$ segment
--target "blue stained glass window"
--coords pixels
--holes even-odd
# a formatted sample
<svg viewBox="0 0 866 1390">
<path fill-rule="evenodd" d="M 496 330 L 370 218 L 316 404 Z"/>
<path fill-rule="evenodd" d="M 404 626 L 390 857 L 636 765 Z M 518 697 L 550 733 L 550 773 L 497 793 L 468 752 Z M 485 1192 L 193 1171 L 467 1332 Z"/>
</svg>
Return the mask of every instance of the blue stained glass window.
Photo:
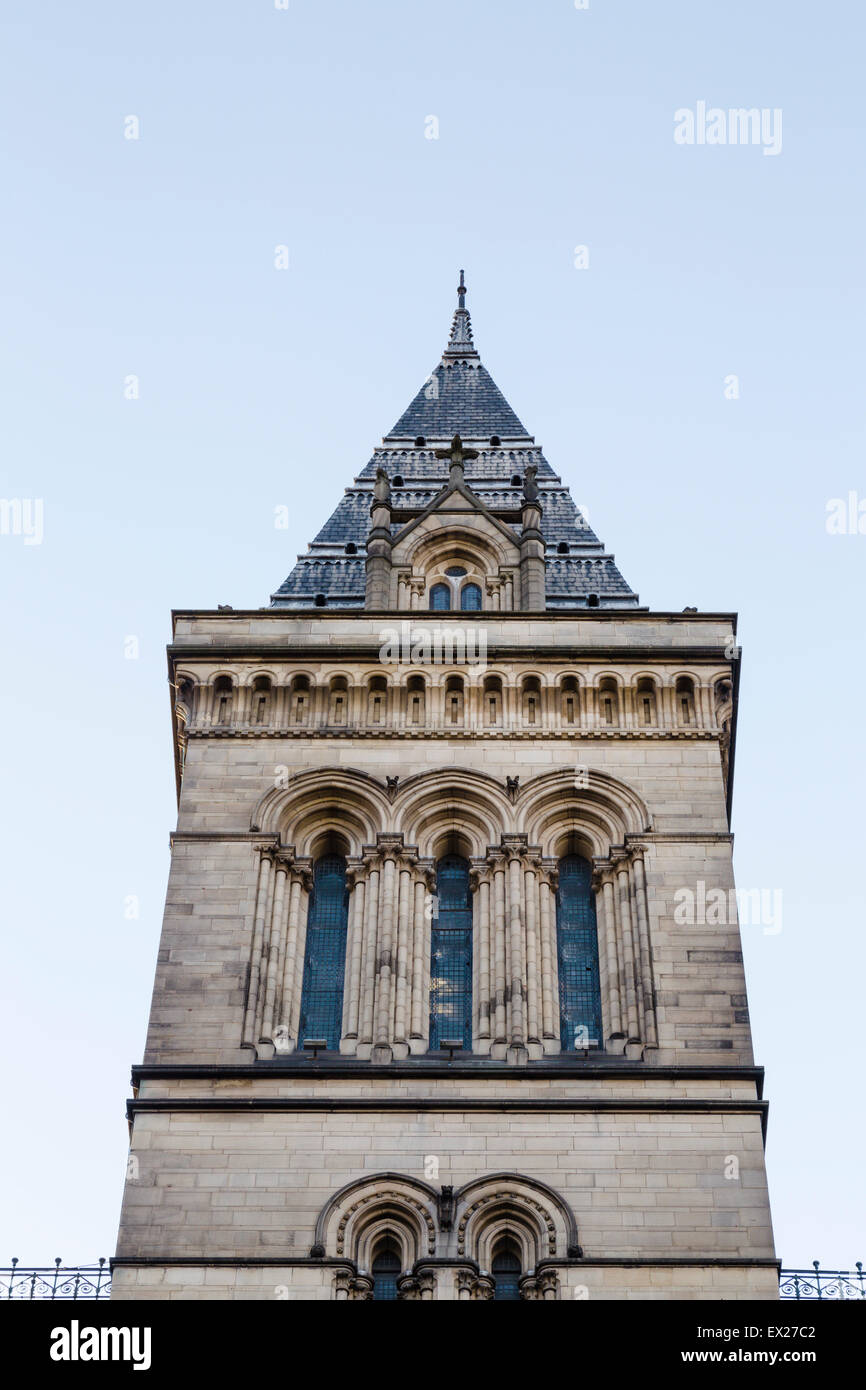
<svg viewBox="0 0 866 1390">
<path fill-rule="evenodd" d="M 464 577 L 466 574 L 465 568 L 458 566 L 453 566 L 446 569 L 445 572 L 446 576 L 454 578 Z"/>
<path fill-rule="evenodd" d="M 441 611 L 448 611 L 451 607 L 451 591 L 448 585 L 440 583 L 433 586 L 431 590 L 430 601 L 431 609 Z"/>
<path fill-rule="evenodd" d="M 466 583 L 461 590 L 461 610 L 466 611 L 480 611 L 482 607 L 482 596 L 480 587 L 476 584 L 472 583 Z"/>
<path fill-rule="evenodd" d="M 519 1254 L 510 1242 L 500 1247 L 492 1262 L 491 1271 L 494 1281 L 494 1301 L 520 1301 L 519 1281 L 521 1274 L 521 1264 Z"/>
<path fill-rule="evenodd" d="M 430 1050 L 438 1052 L 443 1039 L 462 1039 L 464 1049 L 471 1050 L 472 948 L 472 904 L 469 880 L 469 862 L 458 856 L 447 856 L 439 860 L 437 867 L 437 912 L 434 916 L 431 933 Z"/>
<path fill-rule="evenodd" d="M 345 859 L 339 856 L 329 856 L 319 859 L 315 866 L 312 896 L 308 916 L 298 1043 L 302 1046 L 305 1038 L 326 1039 L 329 1050 L 337 1050 L 341 1034 L 348 907 Z"/>
<path fill-rule="evenodd" d="M 397 1301 L 397 1279 L 401 1271 L 401 1266 L 399 1252 L 395 1242 L 389 1238 L 380 1246 L 372 1264 L 371 1271 L 373 1279 L 373 1301 Z"/>
<path fill-rule="evenodd" d="M 559 882 L 556 899 L 557 940 L 561 1025 L 561 1044 L 563 1051 L 575 1051 L 591 1044 L 602 1047 L 602 1029 L 596 913 L 591 881 L 592 870 L 588 860 L 576 855 L 569 855 L 559 861 Z"/>
</svg>

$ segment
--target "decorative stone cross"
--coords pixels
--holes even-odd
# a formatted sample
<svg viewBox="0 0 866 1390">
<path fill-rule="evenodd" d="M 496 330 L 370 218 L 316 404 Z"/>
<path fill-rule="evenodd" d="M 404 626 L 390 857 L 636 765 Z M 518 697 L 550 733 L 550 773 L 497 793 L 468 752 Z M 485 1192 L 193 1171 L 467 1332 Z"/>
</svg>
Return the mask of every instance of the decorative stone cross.
<svg viewBox="0 0 866 1390">
<path fill-rule="evenodd" d="M 435 457 L 450 460 L 450 467 L 449 486 L 460 486 L 464 481 L 464 461 L 478 457 L 478 451 L 464 448 L 460 435 L 456 432 L 448 449 L 435 451 Z"/>
</svg>

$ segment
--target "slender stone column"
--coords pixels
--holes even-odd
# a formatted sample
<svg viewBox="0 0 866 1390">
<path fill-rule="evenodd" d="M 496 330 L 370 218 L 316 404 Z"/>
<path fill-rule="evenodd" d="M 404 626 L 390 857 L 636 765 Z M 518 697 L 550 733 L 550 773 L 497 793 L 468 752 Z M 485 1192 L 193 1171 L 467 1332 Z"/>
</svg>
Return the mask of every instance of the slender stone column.
<svg viewBox="0 0 866 1390">
<path fill-rule="evenodd" d="M 658 1046 L 657 1022 L 655 1014 L 652 974 L 652 964 L 649 934 L 649 920 L 645 868 L 643 857 L 639 852 L 635 857 L 633 870 L 635 902 L 638 925 L 641 969 L 640 974 L 644 1005 L 645 1039 L 648 1046 Z"/>
<path fill-rule="evenodd" d="M 559 1039 L 559 1008 L 555 906 L 555 886 L 556 868 L 547 868 L 542 871 L 539 884 L 539 894 L 541 950 L 542 1006 L 542 1026 L 544 1039 Z"/>
<path fill-rule="evenodd" d="M 709 730 L 714 727 L 715 721 L 712 690 L 708 684 L 702 682 L 697 688 L 697 693 L 700 697 L 702 714 L 697 718 L 699 727 Z"/>
<path fill-rule="evenodd" d="M 426 935 L 426 904 L 427 898 L 424 879 L 417 871 L 412 887 L 414 901 L 411 925 L 412 978 L 411 997 L 411 1019 L 410 1036 L 414 1041 L 426 1037 L 424 986 Z"/>
<path fill-rule="evenodd" d="M 593 727 L 592 708 L 592 691 L 591 687 L 585 684 L 580 684 L 578 692 L 580 714 L 579 719 L 580 724 L 583 729 L 590 729 Z"/>
<path fill-rule="evenodd" d="M 360 1011 L 362 963 L 366 888 L 366 870 L 362 863 L 348 865 L 347 876 L 350 888 L 346 973 L 345 985 L 344 1034 L 341 1052 L 354 1053 L 357 1045 Z"/>
<path fill-rule="evenodd" d="M 636 711 L 634 696 L 634 686 L 625 681 L 620 690 L 622 705 L 622 727 L 627 730 L 631 730 L 637 726 Z"/>
<path fill-rule="evenodd" d="M 303 1043 L 299 1036 L 300 1016 L 307 931 L 307 924 L 312 883 L 312 872 L 308 869 L 306 874 L 301 877 L 297 910 L 296 945 L 294 963 L 294 980 L 292 990 L 291 1011 L 289 1019 L 289 1035 L 298 1040 L 298 1047 Z"/>
<path fill-rule="evenodd" d="M 384 862 L 383 866 L 380 945 L 376 963 L 376 984 L 377 988 L 375 1045 L 377 1049 L 386 1049 L 390 1055 L 391 1032 L 390 1025 L 394 969 L 396 909 L 396 870 L 397 846 L 392 842 L 384 846 Z M 383 1052 L 379 1060 L 385 1060 Z"/>
<path fill-rule="evenodd" d="M 493 963 L 494 983 L 493 1006 L 493 1041 L 507 1043 L 506 975 L 505 866 L 504 857 L 498 853 L 491 857 L 493 864 Z"/>
<path fill-rule="evenodd" d="M 478 938 L 475 950 L 478 957 L 478 983 L 477 1038 L 484 1051 L 488 1049 L 491 1036 L 491 951 L 490 947 L 491 927 L 491 887 L 489 870 L 485 867 L 476 871 L 476 898 L 478 905 Z"/>
<path fill-rule="evenodd" d="M 541 1042 L 540 1006 L 540 985 L 538 929 L 539 901 L 536 863 L 530 859 L 524 866 L 524 895 L 526 919 L 526 1020 L 527 1042 Z"/>
<path fill-rule="evenodd" d="M 411 879 L 411 863 L 405 858 L 399 863 L 398 892 L 398 919 L 393 1040 L 397 1043 L 407 1044 L 408 991 L 409 983 L 410 917 L 413 895 Z"/>
<path fill-rule="evenodd" d="M 275 866 L 274 887 L 270 934 L 267 956 L 267 969 L 261 1027 L 261 1037 L 271 1040 L 274 1029 L 274 1020 L 278 980 L 282 979 L 282 967 L 285 951 L 286 920 L 285 905 L 286 887 L 290 865 L 283 855 L 278 855 Z"/>
<path fill-rule="evenodd" d="M 305 880 L 309 887 L 312 880 L 310 870 L 308 869 L 301 873 L 296 871 L 292 876 L 289 891 L 286 953 L 283 971 L 279 1018 L 280 1025 L 286 1029 L 289 1037 L 297 1045 L 297 1036 L 292 1032 L 291 1021 L 295 999 L 295 981 L 298 974 L 298 946 L 300 934 L 302 898 Z"/>
<path fill-rule="evenodd" d="M 662 726 L 667 729 L 673 729 L 677 727 L 678 721 L 676 716 L 675 695 L 672 685 L 666 684 L 661 687 L 660 694 L 660 702 L 662 713 Z"/>
<path fill-rule="evenodd" d="M 617 891 L 616 903 L 618 908 L 619 934 L 623 950 L 624 993 L 627 1041 L 631 1042 L 639 1040 L 639 1031 L 635 983 L 633 940 L 630 905 L 629 879 L 628 866 L 626 860 L 619 860 L 616 865 Z"/>
<path fill-rule="evenodd" d="M 271 871 L 273 862 L 273 851 L 269 849 L 261 849 L 260 854 L 253 936 L 251 947 L 250 972 L 244 1023 L 242 1033 L 242 1042 L 244 1046 L 254 1047 L 258 1036 L 255 1030 L 256 1017 L 258 1002 L 259 986 Z"/>
<path fill-rule="evenodd" d="M 607 985 L 610 1039 L 621 1039 L 623 1035 L 620 977 L 616 939 L 617 922 L 614 901 L 614 891 L 609 866 L 599 870 L 601 892 L 597 894 L 597 906 L 602 910 L 597 913 L 603 925 L 604 945 L 607 967 Z"/>
<path fill-rule="evenodd" d="M 365 906 L 361 1004 L 361 1023 L 359 1043 L 373 1044 L 374 999 L 376 980 L 376 963 L 378 928 L 378 911 L 380 880 L 380 871 L 378 863 L 374 858 L 371 863 Z"/>
<path fill-rule="evenodd" d="M 425 1041 L 429 1042 L 430 996 L 431 989 L 432 919 L 433 900 L 436 893 L 436 880 L 435 867 L 432 860 L 422 862 L 421 867 L 425 881 L 424 895 L 421 994 L 422 1019 L 421 1026 L 421 1035 Z"/>
<path fill-rule="evenodd" d="M 639 931 L 639 924 L 636 908 L 633 869 L 630 863 L 628 876 L 629 910 L 632 936 L 637 1017 L 637 1035 L 643 1042 L 646 1038 L 645 1013 L 643 990 L 643 975 L 641 961 L 641 951 Z"/>
<path fill-rule="evenodd" d="M 267 973 L 270 954 L 271 936 L 273 929 L 273 906 L 275 875 L 274 871 L 279 851 L 273 848 L 269 855 L 271 866 L 264 912 L 264 918 L 257 984 L 257 995 L 255 1003 L 254 1042 L 258 1043 L 262 1037 L 262 1026 L 267 986 Z"/>
<path fill-rule="evenodd" d="M 509 979 L 511 996 L 511 1012 L 509 1039 L 514 1047 L 524 1047 L 526 1040 L 525 1009 L 525 959 L 523 929 L 523 902 L 520 854 L 516 848 L 509 851 L 508 880 L 508 928 L 511 951 Z"/>
</svg>

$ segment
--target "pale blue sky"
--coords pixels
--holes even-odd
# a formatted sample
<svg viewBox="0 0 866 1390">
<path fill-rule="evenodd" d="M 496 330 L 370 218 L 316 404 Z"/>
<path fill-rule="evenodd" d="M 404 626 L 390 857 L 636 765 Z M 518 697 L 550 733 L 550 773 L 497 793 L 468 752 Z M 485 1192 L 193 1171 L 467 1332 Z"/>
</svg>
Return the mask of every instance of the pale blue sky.
<svg viewBox="0 0 866 1390">
<path fill-rule="evenodd" d="M 3 610 L 4 1139 L 0 1259 L 88 1261 L 113 1250 L 124 1168 L 129 1063 L 141 1058 L 175 811 L 164 651 L 172 606 L 263 605 L 435 364 L 448 331 L 458 267 L 465 265 L 476 340 L 487 366 L 641 596 L 653 608 L 739 609 L 744 655 L 734 815 L 739 885 L 784 890 L 783 933 L 743 932 L 757 1061 L 767 1068 L 769 1176 L 778 1249 L 785 1262 L 850 1266 L 865 1255 L 863 1152 L 863 537 L 826 534 L 827 500 L 866 488 L 862 394 L 864 298 L 862 6 L 775 0 L 592 1 L 584 13 L 567 0 L 416 4 L 253 0 L 77 6 L 17 2 L 3 7 L 0 266 L 4 287 L 2 497 L 44 499 L 44 543 L 0 534 Z M 673 112 L 698 103 L 782 109 L 783 150 L 676 145 Z M 274 507 L 291 506 L 291 530 L 274 530 Z M 275 245 L 290 246 L 290 270 L 273 269 Z M 126 375 L 140 377 L 140 400 L 123 399 Z M 125 896 L 140 897 L 140 920 L 124 920 Z M 740 377 L 740 400 L 724 399 L 726 375 Z M 140 118 L 140 140 L 123 139 L 126 116 Z M 589 246 L 589 269 L 573 268 L 575 245 Z M 139 659 L 123 659 L 126 636 L 140 642 Z M 439 140 L 425 139 L 427 116 L 439 117 Z"/>
</svg>

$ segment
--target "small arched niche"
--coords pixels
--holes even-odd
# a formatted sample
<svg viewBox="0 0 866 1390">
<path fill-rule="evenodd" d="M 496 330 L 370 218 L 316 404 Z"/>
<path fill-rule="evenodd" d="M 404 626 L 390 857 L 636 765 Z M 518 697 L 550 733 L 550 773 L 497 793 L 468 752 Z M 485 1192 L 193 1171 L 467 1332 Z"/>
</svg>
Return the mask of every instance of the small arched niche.
<svg viewBox="0 0 866 1390">
<path fill-rule="evenodd" d="M 619 697 L 617 682 L 613 677 L 606 677 L 599 682 L 598 693 L 598 702 L 599 720 L 602 727 L 617 728 L 620 722 Z"/>
<path fill-rule="evenodd" d="M 423 676 L 415 675 L 408 679 L 406 687 L 406 722 L 411 727 L 422 727 L 426 721 L 426 683 Z"/>
<path fill-rule="evenodd" d="M 503 689 L 501 677 L 493 675 L 489 675 L 484 678 L 483 693 L 483 719 L 486 726 L 494 728 L 501 727 L 503 722 Z"/>
<path fill-rule="evenodd" d="M 372 726 L 384 726 L 387 720 L 388 687 L 386 679 L 382 676 L 375 676 L 370 679 L 367 689 L 367 723 Z"/>
<path fill-rule="evenodd" d="M 451 675 L 446 680 L 444 696 L 445 702 L 445 720 L 446 726 L 462 726 L 464 719 L 464 682 L 462 677 L 458 675 Z"/>
<path fill-rule="evenodd" d="M 289 715 L 291 724 L 304 725 L 309 723 L 311 699 L 310 679 L 305 675 L 299 674 L 293 677 L 290 685 L 289 700 Z"/>
<path fill-rule="evenodd" d="M 540 726 L 542 721 L 541 713 L 542 707 L 541 689 L 539 677 L 529 676 L 524 678 L 521 685 L 521 702 L 523 721 L 528 726 Z"/>
<path fill-rule="evenodd" d="M 347 678 L 343 676 L 336 676 L 330 680 L 329 688 L 328 724 L 337 727 L 345 727 L 348 723 L 349 689 Z"/>
<path fill-rule="evenodd" d="M 682 727 L 694 727 L 696 723 L 695 704 L 695 690 L 694 681 L 689 676 L 679 676 L 675 684 L 675 705 L 678 725 Z"/>
<path fill-rule="evenodd" d="M 213 723 L 217 725 L 228 725 L 231 721 L 233 710 L 234 691 L 231 678 L 226 675 L 220 675 L 213 683 Z"/>
<path fill-rule="evenodd" d="M 273 687 L 271 679 L 267 676 L 262 675 L 254 679 L 251 695 L 249 722 L 255 725 L 263 725 L 269 722 L 273 699 Z"/>
<path fill-rule="evenodd" d="M 560 687 L 560 705 L 561 719 L 564 726 L 571 728 L 580 724 L 580 700 L 578 680 L 575 676 L 565 676 L 562 681 Z"/>
<path fill-rule="evenodd" d="M 635 693 L 636 712 L 638 724 L 642 727 L 655 727 L 658 723 L 658 705 L 655 681 L 650 677 L 643 677 L 638 680 Z"/>
</svg>

